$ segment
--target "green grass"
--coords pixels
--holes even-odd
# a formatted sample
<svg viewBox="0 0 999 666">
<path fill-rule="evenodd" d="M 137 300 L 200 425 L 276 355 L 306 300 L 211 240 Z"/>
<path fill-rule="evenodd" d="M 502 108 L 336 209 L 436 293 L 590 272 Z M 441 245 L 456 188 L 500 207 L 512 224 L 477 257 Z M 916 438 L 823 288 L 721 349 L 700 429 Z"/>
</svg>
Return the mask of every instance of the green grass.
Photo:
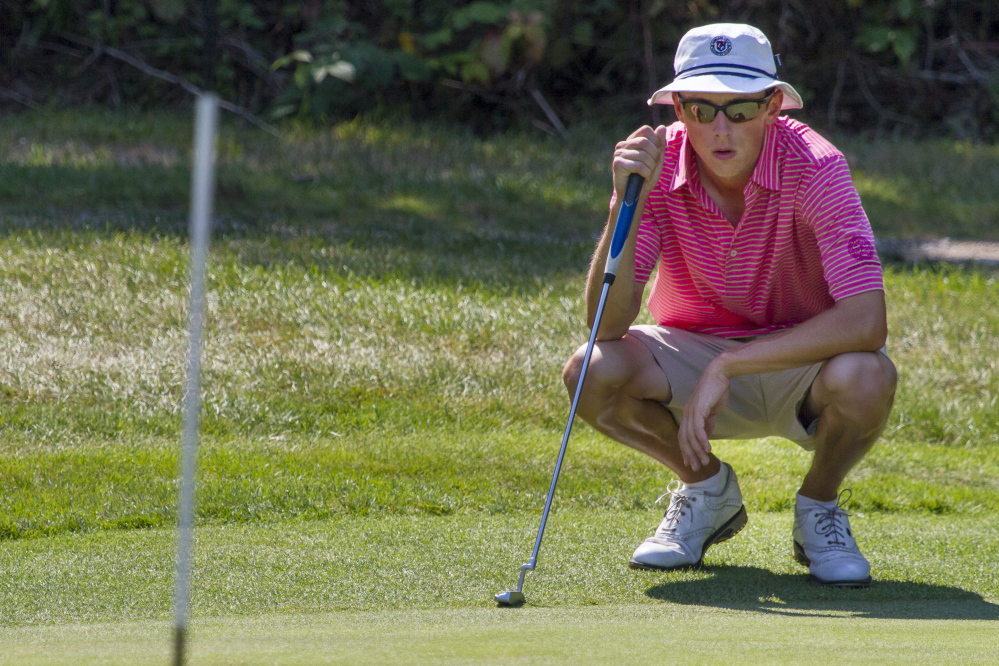
<svg viewBox="0 0 999 666">
<path fill-rule="evenodd" d="M 491 610 L 490 595 L 511 586 L 530 550 L 568 409 L 560 366 L 586 335 L 581 288 L 593 241 L 607 211 L 609 153 L 619 133 L 578 128 L 569 143 L 527 134 L 478 139 L 449 128 L 359 121 L 329 129 L 292 128 L 281 138 L 225 124 L 220 141 L 219 212 L 210 260 L 203 384 L 203 443 L 199 463 L 196 647 L 219 663 L 265 661 L 304 632 L 316 641 L 300 662 L 353 661 L 375 649 L 387 661 L 479 661 L 491 656 L 555 662 L 559 654 L 635 656 L 651 644 L 640 632 L 656 623 L 724 627 L 726 641 L 703 642 L 698 631 L 658 636 L 704 663 L 765 630 L 769 642 L 746 648 L 744 661 L 756 661 L 767 643 L 780 648 L 771 661 L 796 661 L 803 653 L 777 637 L 813 629 L 857 662 L 890 649 L 900 663 L 956 654 L 987 663 L 980 620 L 997 620 L 999 457 L 997 273 L 988 269 L 888 266 L 889 352 L 900 370 L 899 396 L 883 440 L 852 474 L 854 524 L 880 584 L 847 594 L 810 587 L 787 553 L 791 501 L 809 456 L 780 439 L 718 443 L 738 471 L 752 520 L 746 534 L 712 552 L 711 569 L 656 578 L 626 570 L 626 557 L 655 524 L 669 476 L 653 463 L 577 424 L 539 567 L 529 578 L 530 607 L 521 616 Z M 156 642 L 169 615 L 187 304 L 186 219 L 190 122 L 184 117 L 45 113 L 6 118 L 0 136 L 0 498 L 0 640 L 16 663 L 49 663 L 73 642 L 92 661 L 163 660 Z M 993 237 L 999 157 L 992 148 L 947 144 L 863 144 L 842 140 L 876 230 L 883 235 Z M 397 628 L 382 645 L 362 639 L 388 622 Z M 938 627 L 930 644 L 898 637 Z M 533 623 L 554 629 L 547 644 Z M 620 618 L 642 616 L 630 632 Z"/>
<path fill-rule="evenodd" d="M 208 619 L 198 624 L 192 642 L 191 663 L 252 664 L 346 664 L 369 663 L 418 664 L 520 663 L 541 664 L 588 663 L 647 664 L 651 655 L 682 655 L 687 664 L 787 664 L 814 663 L 887 664 L 930 664 L 948 661 L 964 664 L 991 664 L 998 657 L 992 643 L 993 621 L 942 622 L 937 620 L 863 619 L 839 613 L 780 614 L 759 615 L 727 609 L 625 606 L 609 613 L 602 607 L 523 609 L 514 613 L 480 609 L 359 612 Z M 41 640 L 26 642 L 27 629 L 0 630 L 9 664 L 163 664 L 171 658 L 163 637 L 170 635 L 167 623 L 131 622 L 108 625 L 62 625 L 29 630 Z"/>
<path fill-rule="evenodd" d="M 751 514 L 749 526 L 737 538 L 709 551 L 706 569 L 696 572 L 651 573 L 628 570 L 626 558 L 637 536 L 649 532 L 657 517 L 653 511 L 556 511 L 551 522 L 539 568 L 527 579 L 528 606 L 518 610 L 493 608 L 491 595 L 512 585 L 536 526 L 536 515 L 421 517 L 385 516 L 205 528 L 198 531 L 194 585 L 192 655 L 198 663 L 453 663 L 484 662 L 515 658 L 532 663 L 640 663 L 652 652 L 676 650 L 698 663 L 711 663 L 723 656 L 734 663 L 793 663 L 812 651 L 812 663 L 929 663 L 945 654 L 959 663 L 989 663 L 998 654 L 992 637 L 999 614 L 999 549 L 995 524 L 972 517 L 869 514 L 853 516 L 854 529 L 872 561 L 877 584 L 866 590 L 825 590 L 808 583 L 789 553 L 791 518 L 787 513 Z M 64 654 L 81 663 L 148 663 L 162 661 L 166 646 L 174 536 L 169 530 L 142 530 L 19 540 L 0 551 L 0 626 L 4 652 L 15 663 L 58 663 Z"/>
<path fill-rule="evenodd" d="M 540 563 L 524 584 L 529 607 L 647 605 L 677 604 L 769 612 L 841 611 L 858 617 L 908 619 L 999 619 L 999 526 L 974 516 L 928 516 L 924 514 L 855 513 L 851 521 L 859 542 L 869 556 L 877 583 L 864 590 L 824 589 L 806 581 L 805 570 L 791 557 L 791 513 L 750 513 L 749 526 L 729 543 L 710 549 L 703 570 L 660 573 L 629 570 L 627 560 L 636 543 L 652 532 L 663 510 L 605 511 L 559 508 L 552 515 Z M 536 532 L 539 511 L 498 515 L 337 517 L 321 521 L 273 521 L 263 524 L 211 526 L 198 531 L 192 603 L 196 617 L 298 613 L 492 607 L 492 595 L 513 586 Z M 0 623 L 7 625 L 169 619 L 175 537 L 171 530 L 99 531 L 9 542 L 0 556 L 5 578 L 0 583 Z M 937 603 L 964 602 L 964 609 L 933 610 Z"/>
<path fill-rule="evenodd" d="M 836 143 L 847 156 L 853 170 L 855 183 L 877 234 L 885 236 L 925 238 L 998 239 L 999 204 L 994 194 L 999 186 L 999 172 L 994 168 L 999 156 L 999 147 L 943 140 L 875 142 L 838 136 Z"/>
<path fill-rule="evenodd" d="M 558 373 L 564 358 L 584 337 L 578 274 L 535 279 L 527 285 L 479 284 L 459 279 L 398 277 L 376 249 L 356 252 L 352 260 L 374 274 L 377 257 L 388 265 L 380 278 L 321 261 L 322 255 L 340 252 L 317 238 L 286 241 L 244 236 L 219 240 L 213 262 L 205 351 L 203 476 L 199 515 L 210 522 L 326 517 L 334 514 L 496 512 L 533 510 L 544 491 L 567 408 Z M 184 257 L 180 240 L 128 232 L 16 232 L 0 241 L 0 336 L 5 352 L 0 377 L 5 403 L 0 422 L 6 464 L 0 471 L 0 534 L 9 538 L 87 529 L 167 525 L 173 520 L 175 459 L 184 352 Z M 884 442 L 854 473 L 864 483 L 853 498 L 859 509 L 994 512 L 999 508 L 996 464 L 999 314 L 987 305 L 996 278 L 982 272 L 893 268 L 887 272 L 892 336 L 889 349 L 904 378 Z M 658 467 L 580 427 L 569 464 L 579 475 L 567 475 L 559 501 L 585 506 L 646 507 L 666 483 Z M 808 457 L 784 442 L 731 446 L 755 510 L 786 510 Z M 473 272 L 478 259 L 456 252 L 453 268 Z M 260 260 L 260 254 L 285 251 L 284 261 Z M 502 269 L 518 276 L 513 252 Z"/>
<path fill-rule="evenodd" d="M 204 524 L 259 522 L 286 518 L 323 519 L 338 515 L 402 514 L 406 515 L 499 514 L 537 510 L 544 500 L 560 436 L 554 429 L 500 429 L 495 432 L 440 427 L 421 433 L 403 434 L 380 431 L 355 436 L 208 441 L 200 455 L 198 514 Z M 2 538 L 20 538 L 87 530 L 167 526 L 175 522 L 177 442 L 146 442 L 65 449 L 12 456 L 5 460 Z M 889 441 L 879 446 L 852 475 L 855 492 L 850 506 L 863 511 L 922 511 L 938 514 L 968 514 L 987 520 L 999 510 L 999 464 L 989 447 L 960 448 Z M 559 484 L 558 504 L 565 507 L 646 510 L 663 491 L 669 476 L 659 467 L 579 426 Z M 718 452 L 738 469 L 747 506 L 754 511 L 787 511 L 810 458 L 786 442 L 775 440 L 718 443 Z"/>
<path fill-rule="evenodd" d="M 353 237 L 358 228 L 473 234 L 476 239 L 494 234 L 588 238 L 595 232 L 610 193 L 609 158 L 615 144 L 633 128 L 589 126 L 575 128 L 569 143 L 539 134 L 514 134 L 478 139 L 461 128 L 413 124 L 404 120 L 374 124 L 359 120 L 331 128 L 288 127 L 280 139 L 259 131 L 224 126 L 219 143 L 220 169 L 217 207 L 224 227 L 239 231 L 312 228 L 325 234 L 344 229 Z M 183 231 L 188 197 L 191 125 L 189 119 L 166 114 L 116 115 L 111 121 L 99 112 L 51 111 L 6 118 L 0 134 L 6 157 L 0 164 L 0 200 L 8 227 L 135 228 Z M 838 135 L 832 139 L 846 153 L 876 233 L 883 236 L 997 239 L 999 147 L 948 141 L 870 141 Z"/>
</svg>

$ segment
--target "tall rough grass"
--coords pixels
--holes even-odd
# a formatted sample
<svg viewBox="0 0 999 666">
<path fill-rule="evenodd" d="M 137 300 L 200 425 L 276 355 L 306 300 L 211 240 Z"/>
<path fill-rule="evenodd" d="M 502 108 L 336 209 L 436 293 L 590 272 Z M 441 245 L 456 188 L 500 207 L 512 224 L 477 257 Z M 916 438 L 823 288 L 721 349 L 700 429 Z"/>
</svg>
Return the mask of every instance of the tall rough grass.
<svg viewBox="0 0 999 666">
<path fill-rule="evenodd" d="M 524 134 L 481 139 L 448 128 L 357 122 L 328 129 L 293 128 L 281 140 L 249 130 L 224 126 L 221 145 L 219 217 L 210 261 L 205 356 L 201 521 L 225 522 L 372 513 L 510 512 L 539 506 L 567 410 L 560 365 L 586 335 L 581 289 L 590 251 L 607 213 L 609 133 L 580 129 L 569 143 Z M 49 115 L 12 118 L 0 131 L 0 332 L 0 535 L 12 538 L 66 531 L 167 524 L 172 519 L 186 322 L 187 258 L 185 219 L 189 131 L 186 119 Z M 887 278 L 892 354 L 902 377 L 896 407 L 882 443 L 856 472 L 855 506 L 888 511 L 994 511 L 999 505 L 997 462 L 999 319 L 993 304 L 997 275 L 985 269 L 889 266 Z M 845 141 L 862 192 L 881 231 L 890 214 L 905 220 L 904 234 L 930 235 L 945 222 L 983 239 L 996 198 L 965 176 L 997 165 L 992 149 L 942 144 L 857 144 Z M 656 465 L 580 426 L 559 496 L 567 505 L 647 509 L 669 479 Z M 727 458 L 737 462 L 754 509 L 786 509 L 809 458 L 786 443 L 768 441 L 721 444 Z M 900 203 L 881 193 L 887 182 L 913 194 Z"/>
</svg>

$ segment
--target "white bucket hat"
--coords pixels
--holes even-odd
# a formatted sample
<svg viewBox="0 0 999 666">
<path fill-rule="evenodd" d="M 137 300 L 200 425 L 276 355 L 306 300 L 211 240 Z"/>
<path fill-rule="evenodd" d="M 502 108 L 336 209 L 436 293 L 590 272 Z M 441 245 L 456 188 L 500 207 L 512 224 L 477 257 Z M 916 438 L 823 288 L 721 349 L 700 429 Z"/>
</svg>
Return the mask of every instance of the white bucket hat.
<svg viewBox="0 0 999 666">
<path fill-rule="evenodd" d="M 772 87 L 779 87 L 784 93 L 782 109 L 797 109 L 803 106 L 800 95 L 788 84 L 777 79 L 777 61 L 773 54 L 771 44 L 765 35 L 755 27 L 743 24 L 719 23 L 688 30 L 679 43 L 674 61 L 675 78 L 673 82 L 657 91 L 648 99 L 648 104 L 673 104 L 673 92 L 732 93 L 758 93 Z"/>
</svg>

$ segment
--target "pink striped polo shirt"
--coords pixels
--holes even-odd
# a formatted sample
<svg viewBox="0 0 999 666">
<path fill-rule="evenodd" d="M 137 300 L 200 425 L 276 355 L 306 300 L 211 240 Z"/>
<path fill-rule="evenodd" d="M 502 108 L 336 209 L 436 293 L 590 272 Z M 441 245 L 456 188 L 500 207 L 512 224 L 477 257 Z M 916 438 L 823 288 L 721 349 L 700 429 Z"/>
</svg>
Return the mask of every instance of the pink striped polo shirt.
<svg viewBox="0 0 999 666">
<path fill-rule="evenodd" d="M 745 190 L 746 206 L 743 218 L 734 229 L 700 185 L 695 158 L 682 122 L 669 126 L 662 175 L 648 198 L 638 233 L 635 264 L 637 281 L 646 283 L 658 261 L 658 270 L 647 305 L 658 324 L 725 337 L 736 337 L 768 333 L 800 323 L 831 307 L 837 299 L 873 290 L 884 290 L 881 266 L 875 250 L 873 233 L 842 153 L 806 125 L 783 116 L 768 129 L 759 160 Z"/>
</svg>

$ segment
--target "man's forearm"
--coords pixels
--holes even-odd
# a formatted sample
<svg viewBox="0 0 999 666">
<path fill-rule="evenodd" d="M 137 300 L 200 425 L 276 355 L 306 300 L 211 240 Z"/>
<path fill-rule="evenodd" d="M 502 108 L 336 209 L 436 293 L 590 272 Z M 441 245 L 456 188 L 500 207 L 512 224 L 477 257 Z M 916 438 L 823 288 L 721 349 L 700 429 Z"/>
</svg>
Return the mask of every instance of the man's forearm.
<svg viewBox="0 0 999 666">
<path fill-rule="evenodd" d="M 636 294 L 636 286 L 634 266 L 635 260 L 635 246 L 639 222 L 635 220 L 624 248 L 614 281 L 609 289 L 598 333 L 598 340 L 618 339 L 624 335 L 637 316 L 640 308 L 641 291 Z M 612 209 L 605 230 L 592 259 L 587 282 L 587 316 L 588 326 L 592 327 L 603 287 L 605 267 L 620 204 Z"/>
<path fill-rule="evenodd" d="M 655 129 L 644 125 L 615 146 L 612 171 L 617 203 L 613 207 L 602 237 L 591 263 L 586 292 L 589 327 L 593 326 L 604 285 L 604 272 L 620 209 L 629 181 L 635 174 L 645 180 L 635 208 L 639 219 L 633 220 L 619 262 L 614 283 L 610 286 L 597 334 L 600 341 L 622 338 L 639 313 L 642 287 L 636 286 L 634 273 L 635 247 L 641 215 L 651 188 L 657 181 L 662 168 L 662 158 L 667 128 L 661 125 Z"/>
<path fill-rule="evenodd" d="M 779 371 L 820 362 L 841 354 L 851 352 L 876 351 L 884 345 L 887 335 L 884 295 L 883 291 L 871 291 L 843 299 L 831 308 L 792 328 L 750 342 L 719 355 L 708 369 L 730 377 Z"/>
</svg>

